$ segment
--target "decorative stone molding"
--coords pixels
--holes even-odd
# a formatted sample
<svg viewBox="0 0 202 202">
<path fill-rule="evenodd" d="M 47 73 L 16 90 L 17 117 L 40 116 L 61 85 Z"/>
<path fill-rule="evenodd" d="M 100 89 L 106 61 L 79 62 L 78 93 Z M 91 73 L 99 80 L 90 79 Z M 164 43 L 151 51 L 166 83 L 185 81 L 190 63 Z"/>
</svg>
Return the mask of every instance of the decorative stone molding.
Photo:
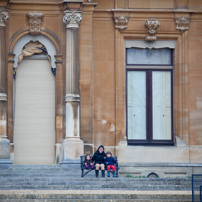
<svg viewBox="0 0 202 202">
<path fill-rule="evenodd" d="M 50 39 L 43 35 L 42 34 L 40 35 L 32 36 L 34 35 L 27 34 L 22 37 L 17 41 L 13 50 L 13 54 L 15 55 L 13 59 L 14 61 L 13 68 L 17 68 L 18 66 L 18 58 L 21 54 L 24 46 L 30 42 L 30 41 L 34 42 L 38 42 L 43 45 L 46 49 L 48 55 L 50 56 L 51 60 L 51 66 L 52 68 L 56 68 L 56 60 L 55 56 L 56 54 L 56 50 L 54 45 L 50 40 Z"/>
<path fill-rule="evenodd" d="M 174 19 L 176 20 L 176 29 L 180 31 L 180 32 L 184 32 L 184 31 L 188 30 L 189 26 L 189 18 L 181 17 L 179 18 Z"/>
<path fill-rule="evenodd" d="M 18 58 L 18 64 L 22 61 L 24 57 L 28 57 L 34 55 L 36 53 L 38 54 L 44 52 L 45 48 L 42 44 L 37 41 L 35 42 L 30 41 L 29 43 L 25 45 L 21 52 L 21 53 Z"/>
<path fill-rule="evenodd" d="M 65 97 L 65 102 L 80 102 L 80 96 L 77 94 L 67 94 Z"/>
<path fill-rule="evenodd" d="M 6 93 L 0 93 L 0 101 L 7 101 L 7 97 Z"/>
<path fill-rule="evenodd" d="M 129 17 L 121 16 L 117 17 L 115 17 L 114 20 L 115 24 L 115 28 L 119 30 L 119 31 L 123 31 L 123 30 L 127 29 L 128 21 Z"/>
<path fill-rule="evenodd" d="M 65 11 L 64 14 L 63 21 L 66 25 L 67 30 L 69 28 L 79 28 L 80 23 L 81 19 L 82 21 L 81 12 L 73 12 Z"/>
<path fill-rule="evenodd" d="M 42 13 L 38 13 L 34 12 L 35 13 L 28 13 L 27 16 L 29 18 L 30 30 L 31 31 L 29 31 L 31 35 L 37 35 L 41 34 L 41 29 L 40 25 L 43 17 L 43 14 Z"/>
<path fill-rule="evenodd" d="M 5 27 L 5 23 L 8 19 L 9 18 L 8 13 L 8 12 L 4 10 L 0 10 L 0 27 Z"/>
<path fill-rule="evenodd" d="M 154 18 L 151 18 L 145 22 L 145 26 L 147 30 L 147 37 L 144 39 L 147 41 L 155 41 L 157 38 L 155 35 L 157 31 L 157 30 L 160 25 L 159 21 Z"/>
</svg>

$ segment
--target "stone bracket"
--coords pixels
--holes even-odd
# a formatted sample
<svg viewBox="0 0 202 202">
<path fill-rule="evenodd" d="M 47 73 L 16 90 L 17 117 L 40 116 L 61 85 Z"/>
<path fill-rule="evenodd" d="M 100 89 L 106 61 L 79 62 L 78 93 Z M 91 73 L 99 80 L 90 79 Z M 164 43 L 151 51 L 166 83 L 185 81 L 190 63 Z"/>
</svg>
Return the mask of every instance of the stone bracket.
<svg viewBox="0 0 202 202">
<path fill-rule="evenodd" d="M 187 30 L 188 30 L 189 26 L 189 24 L 190 18 L 182 17 L 178 17 L 180 18 L 175 18 L 176 24 L 176 29 L 181 32 L 183 32 Z"/>
<path fill-rule="evenodd" d="M 155 34 L 156 34 L 157 30 L 158 29 L 160 25 L 159 21 L 154 18 L 151 18 L 145 22 L 145 26 L 147 30 L 147 35 L 145 39 L 147 41 L 153 41 L 157 40 L 157 38 Z"/>
<path fill-rule="evenodd" d="M 176 25 L 176 30 L 177 30 L 183 33 L 184 32 L 187 30 L 188 30 L 189 26 L 190 19 L 191 17 L 191 13 L 194 11 L 190 10 L 186 10 L 186 12 L 182 12 L 182 11 L 177 10 L 174 12 L 175 16 L 174 17 Z"/>
<path fill-rule="evenodd" d="M 126 29 L 127 29 L 128 22 L 129 20 L 129 16 L 120 16 L 118 17 L 114 17 L 115 27 L 117 29 L 120 31 L 122 31 Z"/>
<path fill-rule="evenodd" d="M 31 31 L 29 31 L 31 35 L 37 35 L 41 34 L 41 27 L 40 27 L 43 16 L 43 13 L 39 13 L 33 12 L 35 13 L 28 13 L 27 16 L 29 18 L 30 30 Z"/>
<path fill-rule="evenodd" d="M 8 11 L 6 10 L 0 10 L 0 27 L 5 27 L 6 26 L 5 23 L 7 21 L 9 17 L 8 15 Z"/>
</svg>

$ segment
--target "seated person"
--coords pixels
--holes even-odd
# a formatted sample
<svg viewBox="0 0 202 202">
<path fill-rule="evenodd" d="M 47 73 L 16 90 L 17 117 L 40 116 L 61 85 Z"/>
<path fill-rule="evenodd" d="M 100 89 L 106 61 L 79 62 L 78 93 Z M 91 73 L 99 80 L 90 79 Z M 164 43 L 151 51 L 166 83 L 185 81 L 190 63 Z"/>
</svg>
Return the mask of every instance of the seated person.
<svg viewBox="0 0 202 202">
<path fill-rule="evenodd" d="M 100 145 L 97 150 L 94 154 L 92 158 L 92 161 L 96 163 L 94 163 L 95 165 L 95 174 L 97 178 L 99 174 L 99 169 L 101 169 L 103 179 L 105 177 L 105 173 L 104 158 L 105 157 L 104 146 L 102 145 Z"/>
<path fill-rule="evenodd" d="M 86 169 L 94 169 L 95 166 L 93 165 L 92 160 L 90 154 L 86 154 L 85 157 L 84 164 Z"/>
<path fill-rule="evenodd" d="M 112 169 L 113 173 L 113 177 L 116 177 L 115 173 L 116 167 L 115 169 L 114 163 L 119 162 L 115 160 L 112 155 L 111 152 L 107 151 L 106 153 L 106 157 L 104 161 L 106 166 L 107 166 L 108 176 L 109 178 L 110 176 L 110 169 Z"/>
</svg>

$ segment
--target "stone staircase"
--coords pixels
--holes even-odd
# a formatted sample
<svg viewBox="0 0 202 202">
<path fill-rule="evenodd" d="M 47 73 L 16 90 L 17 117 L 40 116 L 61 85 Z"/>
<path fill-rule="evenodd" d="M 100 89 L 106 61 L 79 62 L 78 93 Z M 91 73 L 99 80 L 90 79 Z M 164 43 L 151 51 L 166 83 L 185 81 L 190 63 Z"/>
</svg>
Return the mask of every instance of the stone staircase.
<svg viewBox="0 0 202 202">
<path fill-rule="evenodd" d="M 81 173 L 79 169 L 64 171 L 59 165 L 47 166 L 21 166 L 19 165 L 10 170 L 0 170 L 0 201 L 11 201 L 15 202 L 22 201 L 36 202 L 41 201 L 71 201 L 129 201 L 149 201 L 153 202 L 160 201 L 166 202 L 170 201 L 174 202 L 184 201 L 182 202 L 191 201 L 191 178 L 138 178 L 126 177 L 114 178 L 110 177 L 100 178 L 96 179 L 94 171 L 91 172 L 83 178 L 81 178 Z"/>
</svg>

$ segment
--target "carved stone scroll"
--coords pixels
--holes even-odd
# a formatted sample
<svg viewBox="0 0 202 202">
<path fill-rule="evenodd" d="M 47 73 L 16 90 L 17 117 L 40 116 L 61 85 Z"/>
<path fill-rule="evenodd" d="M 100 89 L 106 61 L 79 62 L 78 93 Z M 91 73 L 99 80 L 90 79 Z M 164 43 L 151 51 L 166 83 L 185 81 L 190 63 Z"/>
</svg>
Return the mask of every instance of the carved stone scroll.
<svg viewBox="0 0 202 202">
<path fill-rule="evenodd" d="M 36 13 L 28 13 L 27 16 L 29 18 L 30 30 L 30 34 L 33 35 L 37 35 L 41 34 L 41 27 L 40 27 L 43 16 L 43 14 L 42 13 L 38 13 L 34 12 Z"/>
<path fill-rule="evenodd" d="M 119 31 L 123 31 L 123 30 L 127 29 L 128 21 L 129 17 L 121 16 L 117 17 L 114 19 L 115 24 L 115 28 L 119 30 Z"/>
<path fill-rule="evenodd" d="M 21 53 L 18 58 L 18 64 L 22 61 L 24 57 L 28 57 L 36 53 L 42 53 L 45 48 L 41 43 L 37 42 L 29 42 L 29 43 L 25 45 Z"/>
<path fill-rule="evenodd" d="M 4 10 L 0 10 L 0 27 L 5 27 L 5 23 L 8 19 L 9 18 L 8 13 L 8 12 Z"/>
<path fill-rule="evenodd" d="M 160 25 L 159 21 L 154 18 L 151 18 L 145 22 L 145 26 L 147 30 L 147 37 L 144 39 L 147 41 L 155 41 L 157 38 L 155 35 L 157 31 L 157 30 Z"/>
<path fill-rule="evenodd" d="M 184 31 L 188 30 L 189 26 L 189 18 L 181 17 L 180 18 L 176 18 L 176 29 L 180 31 L 180 32 L 184 32 Z"/>
<path fill-rule="evenodd" d="M 66 28 L 79 28 L 80 22 L 82 20 L 81 13 L 79 12 L 73 12 L 65 11 L 64 14 L 63 21 L 66 25 Z"/>
</svg>

